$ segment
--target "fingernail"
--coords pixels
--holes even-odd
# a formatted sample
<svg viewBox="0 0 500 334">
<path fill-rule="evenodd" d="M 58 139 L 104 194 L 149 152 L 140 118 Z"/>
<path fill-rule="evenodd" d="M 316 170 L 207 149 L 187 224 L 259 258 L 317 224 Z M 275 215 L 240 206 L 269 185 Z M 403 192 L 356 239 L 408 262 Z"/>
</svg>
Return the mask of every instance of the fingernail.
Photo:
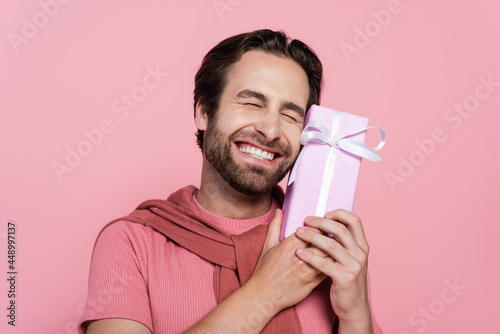
<svg viewBox="0 0 500 334">
<path fill-rule="evenodd" d="M 299 227 L 296 232 L 299 234 L 302 234 L 304 232 L 304 228 L 303 227 Z"/>
<path fill-rule="evenodd" d="M 308 216 L 305 218 L 305 222 L 309 222 L 313 220 L 315 218 L 312 216 Z"/>
<path fill-rule="evenodd" d="M 297 251 L 297 253 L 301 254 L 305 251 L 301 248 L 298 248 Z"/>
</svg>

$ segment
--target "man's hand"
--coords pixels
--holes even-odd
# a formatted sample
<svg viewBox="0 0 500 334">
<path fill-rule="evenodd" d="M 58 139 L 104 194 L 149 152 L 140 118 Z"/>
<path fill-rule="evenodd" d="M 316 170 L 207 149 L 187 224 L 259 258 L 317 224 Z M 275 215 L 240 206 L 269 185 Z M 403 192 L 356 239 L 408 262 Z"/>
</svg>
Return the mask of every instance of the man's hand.
<svg viewBox="0 0 500 334">
<path fill-rule="evenodd" d="M 296 251 L 297 256 L 305 262 L 316 268 L 332 279 L 332 285 L 330 291 L 330 298 L 333 310 L 339 318 L 339 333 L 346 332 L 372 333 L 371 314 L 368 300 L 367 277 L 367 270 L 369 249 L 360 218 L 349 211 L 338 209 L 325 214 L 325 218 L 317 217 L 308 217 L 305 221 L 306 227 L 299 228 L 296 233 L 299 238 L 315 246 L 312 247 L 301 247 Z M 330 233 L 333 237 L 325 235 Z"/>
<path fill-rule="evenodd" d="M 294 305 L 304 299 L 326 276 L 319 270 L 301 260 L 295 254 L 295 250 L 306 247 L 310 243 L 300 239 L 294 234 L 290 235 L 280 243 L 280 234 L 283 217 L 283 212 L 278 208 L 275 216 L 269 225 L 261 256 L 248 283 L 250 285 L 256 287 L 256 291 L 269 291 L 263 295 L 270 296 L 271 301 L 277 308 L 278 312 L 283 309 Z M 319 253 L 315 250 L 310 251 Z"/>
<path fill-rule="evenodd" d="M 223 301 L 203 319 L 186 333 L 240 333 L 244 328 L 246 333 L 260 333 L 267 323 L 280 311 L 299 302 L 307 296 L 326 276 L 319 270 L 299 259 L 295 254 L 298 248 L 306 248 L 309 242 L 300 239 L 294 234 L 285 239 L 280 244 L 279 240 L 283 214 L 281 210 L 277 210 L 276 214 L 269 225 L 261 256 L 252 275 L 246 283 Z M 311 249 L 311 252 L 320 253 L 320 249 Z M 251 314 L 258 315 L 249 320 Z"/>
</svg>

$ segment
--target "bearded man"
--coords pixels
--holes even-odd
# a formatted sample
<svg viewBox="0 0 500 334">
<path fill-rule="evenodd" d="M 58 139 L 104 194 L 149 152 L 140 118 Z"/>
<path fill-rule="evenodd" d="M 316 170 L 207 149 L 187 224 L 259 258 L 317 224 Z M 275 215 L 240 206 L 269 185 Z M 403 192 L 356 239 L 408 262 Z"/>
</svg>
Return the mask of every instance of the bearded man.
<svg viewBox="0 0 500 334">
<path fill-rule="evenodd" d="M 371 315 L 367 277 L 368 246 L 359 217 L 343 209 L 326 213 L 324 217 L 303 217 L 306 225 L 279 243 L 282 219 L 283 192 L 277 184 L 291 168 L 300 150 L 300 139 L 306 112 L 312 104 L 319 104 L 322 85 L 322 64 L 312 50 L 301 41 L 291 40 L 282 32 L 259 30 L 228 38 L 214 47 L 205 57 L 195 79 L 194 102 L 194 120 L 198 129 L 197 140 L 203 155 L 202 175 L 200 187 L 188 186 L 176 191 L 166 200 L 150 200 L 143 203 L 133 212 L 106 225 L 97 238 L 91 262 L 88 302 L 79 327 L 81 333 L 252 333 L 382 333 Z"/>
</svg>

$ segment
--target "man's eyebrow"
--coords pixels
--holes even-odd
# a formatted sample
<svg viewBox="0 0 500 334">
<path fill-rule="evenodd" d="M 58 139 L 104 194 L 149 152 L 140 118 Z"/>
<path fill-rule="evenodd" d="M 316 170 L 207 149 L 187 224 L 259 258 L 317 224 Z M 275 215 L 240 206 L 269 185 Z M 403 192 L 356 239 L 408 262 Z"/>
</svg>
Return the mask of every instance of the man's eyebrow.
<svg viewBox="0 0 500 334">
<path fill-rule="evenodd" d="M 263 94 L 259 92 L 247 89 L 240 91 L 237 95 L 238 98 L 256 98 L 266 103 L 268 101 L 267 97 Z"/>
<path fill-rule="evenodd" d="M 302 117 L 306 116 L 305 115 L 305 113 L 304 109 L 292 102 L 287 101 L 282 104 L 282 108 L 289 109 L 294 111 L 300 115 Z"/>
</svg>

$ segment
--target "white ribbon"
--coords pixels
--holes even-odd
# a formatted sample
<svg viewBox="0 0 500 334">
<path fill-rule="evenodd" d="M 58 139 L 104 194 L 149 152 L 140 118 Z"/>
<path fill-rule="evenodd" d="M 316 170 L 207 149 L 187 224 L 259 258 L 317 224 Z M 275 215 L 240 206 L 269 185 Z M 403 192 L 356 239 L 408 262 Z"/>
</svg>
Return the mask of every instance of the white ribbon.
<svg viewBox="0 0 500 334">
<path fill-rule="evenodd" d="M 384 130 L 376 126 L 367 127 L 363 129 L 343 136 L 339 138 L 335 138 L 331 131 L 328 128 L 318 121 L 311 121 L 306 126 L 301 133 L 300 143 L 305 146 L 307 143 L 312 142 L 320 144 L 326 144 L 331 146 L 331 150 L 339 149 L 367 159 L 371 161 L 379 161 L 383 159 L 380 156 L 374 153 L 381 149 L 384 145 L 386 140 L 386 134 Z M 376 128 L 380 130 L 381 134 L 381 139 L 379 144 L 375 147 L 371 148 L 357 141 L 346 139 L 346 138 L 366 131 L 372 128 Z M 292 184 L 294 182 L 297 170 L 299 165 L 305 148 L 303 147 L 294 165 L 289 178 L 288 185 Z"/>
</svg>

